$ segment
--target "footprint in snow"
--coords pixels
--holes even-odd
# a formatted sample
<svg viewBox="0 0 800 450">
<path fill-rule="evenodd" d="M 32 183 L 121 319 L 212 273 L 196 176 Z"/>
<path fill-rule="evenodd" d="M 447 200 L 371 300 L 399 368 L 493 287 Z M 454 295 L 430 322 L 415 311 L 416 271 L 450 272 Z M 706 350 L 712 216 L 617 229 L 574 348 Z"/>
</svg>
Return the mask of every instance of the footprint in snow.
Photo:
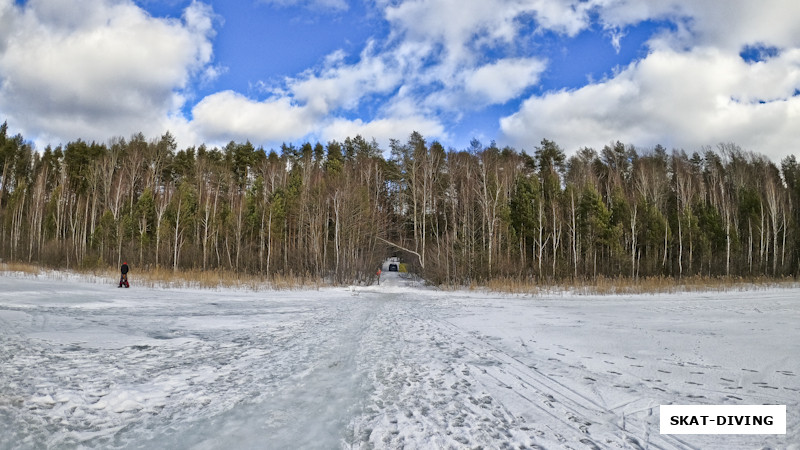
<svg viewBox="0 0 800 450">
<path fill-rule="evenodd" d="M 581 443 L 587 446 L 591 449 L 594 450 L 599 450 L 602 448 L 589 439 L 584 438 L 580 440 Z M 585 430 L 581 429 L 582 432 L 587 433 L 588 433 L 588 430 Z"/>
<path fill-rule="evenodd" d="M 632 445 L 634 449 L 640 450 L 644 450 L 644 448 L 636 438 L 630 436 L 626 436 L 625 441 Z"/>
</svg>

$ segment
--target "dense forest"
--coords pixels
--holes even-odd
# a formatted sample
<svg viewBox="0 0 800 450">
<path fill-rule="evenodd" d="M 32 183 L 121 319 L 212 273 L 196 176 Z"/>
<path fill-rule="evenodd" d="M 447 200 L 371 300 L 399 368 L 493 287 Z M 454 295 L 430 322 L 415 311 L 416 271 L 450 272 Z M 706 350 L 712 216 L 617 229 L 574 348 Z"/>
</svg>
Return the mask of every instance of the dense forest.
<svg viewBox="0 0 800 450">
<path fill-rule="evenodd" d="M 545 139 L 529 152 L 472 142 L 467 150 L 446 149 L 415 132 L 405 141 L 393 140 L 387 150 L 359 136 L 321 144 L 286 145 L 270 152 L 247 143 L 231 142 L 223 148 L 192 147 L 179 150 L 171 133 L 151 140 L 140 134 L 103 143 L 77 141 L 38 152 L 21 135 L 11 136 L 5 123 L 0 130 L 0 257 L 5 260 L 73 268 L 112 267 L 126 260 L 132 267 L 239 271 L 270 277 L 280 275 L 345 283 L 370 280 L 386 256 L 399 255 L 414 270 L 433 283 L 456 285 L 484 282 L 494 277 L 514 277 L 542 283 L 600 277 L 797 276 L 800 262 L 800 167 L 793 155 L 784 159 L 779 167 L 764 156 L 745 151 L 732 143 L 690 153 L 658 147 L 644 150 L 618 142 L 597 150 L 584 147 L 568 158 L 558 144 Z"/>
</svg>

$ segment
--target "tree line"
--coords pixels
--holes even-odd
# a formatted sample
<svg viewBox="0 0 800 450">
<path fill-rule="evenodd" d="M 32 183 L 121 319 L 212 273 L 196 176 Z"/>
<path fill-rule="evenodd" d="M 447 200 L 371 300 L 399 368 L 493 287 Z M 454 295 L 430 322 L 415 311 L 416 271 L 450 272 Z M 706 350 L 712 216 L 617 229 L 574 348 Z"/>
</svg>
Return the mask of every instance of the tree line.
<svg viewBox="0 0 800 450">
<path fill-rule="evenodd" d="M 269 277 L 280 275 L 345 283 L 370 281 L 386 256 L 397 255 L 432 283 L 455 285 L 483 282 L 501 276 L 547 282 L 604 277 L 767 276 L 798 276 L 800 233 L 800 166 L 792 155 L 777 165 L 765 157 L 728 143 L 689 154 L 682 150 L 640 149 L 616 141 L 599 150 L 584 147 L 570 157 L 554 142 L 545 139 L 529 153 L 472 140 L 468 149 L 447 149 L 415 132 L 405 141 L 391 140 L 389 150 L 359 136 L 321 144 L 285 145 L 270 151 L 234 141 L 222 148 L 192 147 L 179 150 L 170 132 L 151 140 L 140 134 L 103 143 L 76 141 L 38 152 L 20 135 L 10 136 L 5 123 L 0 128 L 0 250 L 3 259 L 72 268 L 108 267 L 126 261 L 135 267 L 239 271 Z"/>
</svg>

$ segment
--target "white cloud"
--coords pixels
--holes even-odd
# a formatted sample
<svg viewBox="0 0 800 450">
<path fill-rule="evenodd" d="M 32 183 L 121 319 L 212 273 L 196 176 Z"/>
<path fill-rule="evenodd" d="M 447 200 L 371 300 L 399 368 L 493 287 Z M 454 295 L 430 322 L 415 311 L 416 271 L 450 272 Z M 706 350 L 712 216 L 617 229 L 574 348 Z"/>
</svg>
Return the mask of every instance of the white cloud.
<svg viewBox="0 0 800 450">
<path fill-rule="evenodd" d="M 540 74 L 545 68 L 545 62 L 535 58 L 521 58 L 517 59 L 505 59 L 480 67 L 466 77 L 465 87 L 467 92 L 485 98 L 489 104 L 500 104 L 520 95 L 523 90 L 537 83 Z"/>
<path fill-rule="evenodd" d="M 257 143 L 271 145 L 304 139 L 327 141 L 360 135 L 368 139 L 375 139 L 386 149 L 390 139 L 405 135 L 415 130 L 427 136 L 447 137 L 444 126 L 437 120 L 418 115 L 399 117 L 384 117 L 366 121 L 359 119 L 352 120 L 322 113 L 313 107 L 295 104 L 287 97 L 278 97 L 262 101 L 252 100 L 230 90 L 205 97 L 193 110 L 193 118 L 188 135 L 203 137 L 204 142 L 221 145 L 231 140 L 238 141 L 249 140 Z"/>
<path fill-rule="evenodd" d="M 192 125 L 198 135 L 215 142 L 222 142 L 232 140 L 251 140 L 257 142 L 275 142 L 296 140 L 312 132 L 321 116 L 305 107 L 295 105 L 286 97 L 278 98 L 259 102 L 232 91 L 224 91 L 207 96 L 192 109 Z"/>
<path fill-rule="evenodd" d="M 691 45 L 702 46 L 711 46 L 736 52 L 743 45 L 758 42 L 765 42 L 781 47 L 796 46 L 800 37 L 800 29 L 796 25 L 796 18 L 800 16 L 800 3 L 782 0 L 766 0 L 758 2 L 747 0 L 730 0 L 723 2 L 707 0 L 597 0 L 598 10 L 601 20 L 610 25 L 618 27 L 636 24 L 647 19 L 666 19 L 682 21 L 691 33 Z"/>
<path fill-rule="evenodd" d="M 154 136 L 162 133 L 184 101 L 184 92 L 193 76 L 202 72 L 212 58 L 212 12 L 206 5 L 194 2 L 185 10 L 183 20 L 154 18 L 129 1 L 95 0 L 76 2 L 57 0 L 32 0 L 23 6 L 11 6 L 11 0 L 0 0 L 0 22 L 11 23 L 0 51 L 0 110 L 22 134 L 64 141 L 78 138 L 100 140 L 141 131 Z"/>
<path fill-rule="evenodd" d="M 615 139 L 645 147 L 660 144 L 694 150 L 721 142 L 735 142 L 746 148 L 778 158 L 796 150 L 797 136 L 792 124 L 800 120 L 800 97 L 793 95 L 800 86 L 800 50 L 794 50 L 768 61 L 749 65 L 739 57 L 715 48 L 697 48 L 691 51 L 662 50 L 654 51 L 643 60 L 628 67 L 612 79 L 575 90 L 550 93 L 526 100 L 518 112 L 501 120 L 501 128 L 506 138 L 517 147 L 530 149 L 543 138 L 553 139 L 571 152 L 584 145 L 599 148 Z"/>
<path fill-rule="evenodd" d="M 500 0 L 496 1 L 474 0 L 406 0 L 399 2 L 380 1 L 385 7 L 385 16 L 392 26 L 394 36 L 405 40 L 437 44 L 441 46 L 446 64 L 454 66 L 473 63 L 482 56 L 481 49 L 513 46 L 528 18 L 534 17 L 540 30 L 551 30 L 572 37 L 589 25 L 589 13 L 594 3 L 576 0 Z"/>
<path fill-rule="evenodd" d="M 329 65 L 319 74 L 307 73 L 304 77 L 290 80 L 288 84 L 294 99 L 305 104 L 312 109 L 320 114 L 327 114 L 338 109 L 354 109 L 365 97 L 375 94 L 385 94 L 396 88 L 402 82 L 403 68 L 393 66 L 391 59 L 372 54 L 369 45 L 362 54 L 359 62 L 351 65 L 346 65 L 341 63 L 342 56 L 340 52 L 336 52 L 325 59 Z"/>
<path fill-rule="evenodd" d="M 444 140 L 448 138 L 445 128 L 441 123 L 436 120 L 420 116 L 412 116 L 410 117 L 377 119 L 366 122 L 359 119 L 351 120 L 339 118 L 332 121 L 324 126 L 320 135 L 320 140 L 327 141 L 335 139 L 341 141 L 348 137 L 360 135 L 368 139 L 375 138 L 383 149 L 387 149 L 391 138 L 401 138 L 409 134 L 413 131 L 419 131 L 423 136 L 430 137 L 434 136 Z"/>
<path fill-rule="evenodd" d="M 0 0 L 0 56 L 4 53 L 8 45 L 8 41 L 10 38 L 14 31 L 14 23 L 17 16 L 13 2 L 10 0 Z M 0 73 L 0 81 L 2 81 L 2 73 Z"/>
</svg>

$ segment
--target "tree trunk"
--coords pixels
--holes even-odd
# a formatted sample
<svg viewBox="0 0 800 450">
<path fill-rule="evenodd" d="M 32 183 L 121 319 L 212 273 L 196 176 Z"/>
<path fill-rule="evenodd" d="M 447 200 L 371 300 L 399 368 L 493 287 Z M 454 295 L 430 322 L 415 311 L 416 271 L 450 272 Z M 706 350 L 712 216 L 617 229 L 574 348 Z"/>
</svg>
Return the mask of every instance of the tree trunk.
<svg viewBox="0 0 800 450">
<path fill-rule="evenodd" d="M 631 218 L 631 277 L 636 278 L 635 262 L 636 256 L 636 222 L 638 210 L 638 205 L 634 203 L 633 212 Z"/>
<path fill-rule="evenodd" d="M 175 239 L 174 243 L 173 266 L 173 272 L 177 272 L 178 262 L 178 250 L 180 242 L 179 238 L 180 220 L 181 216 L 182 196 L 180 192 L 178 192 L 178 202 L 176 214 L 176 218 L 174 238 Z"/>
<path fill-rule="evenodd" d="M 679 210 L 678 217 L 679 242 L 678 262 L 679 274 L 679 278 L 682 278 L 682 268 L 683 270 L 682 263 L 683 246 L 682 233 L 682 223 L 680 217 L 681 214 Z"/>
</svg>

